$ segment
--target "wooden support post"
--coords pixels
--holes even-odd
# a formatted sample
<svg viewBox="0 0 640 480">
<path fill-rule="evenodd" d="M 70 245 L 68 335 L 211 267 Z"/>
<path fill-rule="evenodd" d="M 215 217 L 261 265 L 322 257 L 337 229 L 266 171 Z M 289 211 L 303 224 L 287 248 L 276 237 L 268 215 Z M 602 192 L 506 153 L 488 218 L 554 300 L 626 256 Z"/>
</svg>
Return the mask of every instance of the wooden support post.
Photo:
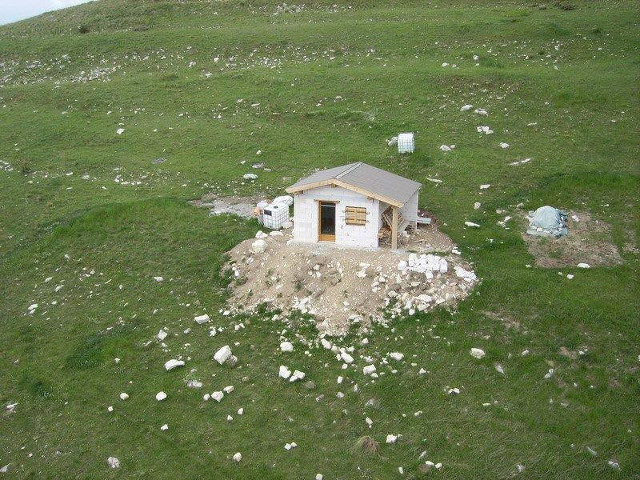
<svg viewBox="0 0 640 480">
<path fill-rule="evenodd" d="M 398 246 L 398 208 L 396 207 L 392 207 L 392 250 L 396 250 Z"/>
</svg>

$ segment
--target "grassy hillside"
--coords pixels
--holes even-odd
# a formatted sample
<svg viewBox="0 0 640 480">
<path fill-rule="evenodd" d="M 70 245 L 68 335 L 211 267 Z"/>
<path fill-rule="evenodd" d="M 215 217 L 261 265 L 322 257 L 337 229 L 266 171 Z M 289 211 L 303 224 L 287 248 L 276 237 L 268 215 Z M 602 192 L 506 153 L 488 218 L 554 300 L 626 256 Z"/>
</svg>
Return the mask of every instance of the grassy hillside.
<svg viewBox="0 0 640 480">
<path fill-rule="evenodd" d="M 0 401 L 16 409 L 2 409 L 0 462 L 16 478 L 315 478 L 396 478 L 402 466 L 405 478 L 636 478 L 640 473 L 638 318 L 639 79 L 639 2 L 466 2 L 316 2 L 310 3 L 101 0 L 0 28 Z M 423 182 L 420 205 L 432 211 L 483 279 L 475 294 L 452 312 L 442 309 L 369 331 L 367 346 L 353 335 L 337 342 L 355 348 L 356 365 L 344 371 L 334 355 L 317 346 L 309 319 L 295 319 L 291 328 L 267 313 L 250 318 L 222 316 L 228 279 L 223 271 L 224 253 L 259 227 L 234 217 L 211 217 L 186 203 L 209 192 L 231 195 L 282 194 L 284 188 L 312 170 L 361 160 Z M 523 214 L 547 203 L 608 224 L 598 244 L 612 243 L 622 263 L 583 269 L 537 267 L 522 238 Z M 379 365 L 385 374 L 374 382 L 362 375 L 363 357 L 379 359 L 393 350 L 406 354 L 402 365 Z M 402 131 L 416 131 L 417 152 L 403 157 L 384 141 Z M 276 373 L 282 363 L 305 371 L 315 388 L 281 382 Z M 214 351 L 229 343 L 240 364 L 231 370 L 211 361 Z M 350 449 L 365 434 L 381 443 L 380 452 L 369 456 Z M 202 400 L 202 395 L 231 385 L 236 389 L 219 404 Z M 222 331 L 214 337 L 192 317 L 206 312 Z M 187 362 L 184 368 L 165 373 L 162 363 L 181 354 Z M 277 349 L 282 337 L 294 342 L 295 351 L 285 356 Z M 444 464 L 427 475 L 418 469 L 427 460 Z M 468 354 L 471 347 L 483 348 L 488 355 L 478 362 Z M 165 326 L 169 333 L 165 348 L 154 337 Z M 121 459 L 119 471 L 106 466 L 110 455 Z M 395 445 L 383 443 L 389 433 L 402 435 Z M 187 380 L 202 380 L 202 390 L 187 388 Z M 169 395 L 163 403 L 153 398 L 160 389 Z M 494 134 L 479 134 L 477 126 L 489 126 Z M 244 459 L 236 465 L 230 457 L 239 450 Z M 248 172 L 259 174 L 256 181 L 242 180 Z M 283 444 L 294 441 L 300 446 L 287 452 Z M 460 395 L 447 395 L 449 387 L 460 387 Z M 507 229 L 496 223 L 510 214 Z M 469 231 L 465 220 L 482 225 Z"/>
</svg>

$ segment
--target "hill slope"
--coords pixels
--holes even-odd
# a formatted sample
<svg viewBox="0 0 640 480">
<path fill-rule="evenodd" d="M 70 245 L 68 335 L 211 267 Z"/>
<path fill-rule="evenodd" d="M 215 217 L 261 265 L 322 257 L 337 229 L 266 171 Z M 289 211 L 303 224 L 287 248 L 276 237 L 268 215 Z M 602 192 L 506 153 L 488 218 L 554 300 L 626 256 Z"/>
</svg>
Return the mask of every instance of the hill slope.
<svg viewBox="0 0 640 480">
<path fill-rule="evenodd" d="M 392 478 L 402 466 L 407 476 L 419 477 L 425 460 L 444 463 L 438 474 L 451 478 L 588 478 L 638 475 L 638 420 L 638 142 L 638 2 L 563 2 L 547 5 L 507 2 L 315 2 L 311 3 L 101 0 L 0 28 L 0 355 L 3 405 L 18 404 L 2 413 L 0 465 L 22 478 L 37 477 L 280 478 Z M 421 313 L 368 333 L 366 343 L 352 334 L 335 343 L 353 349 L 354 362 L 346 369 L 318 343 L 311 318 L 273 319 L 273 311 L 250 317 L 223 316 L 229 279 L 224 272 L 224 253 L 259 227 L 232 217 L 210 217 L 185 202 L 211 192 L 223 195 L 275 195 L 312 170 L 361 160 L 423 182 L 421 206 L 433 212 L 483 280 L 473 296 L 453 312 Z M 539 268 L 521 236 L 525 213 L 547 203 L 594 220 L 593 232 L 578 247 L 614 249 L 620 261 L 581 271 L 573 261 L 560 268 Z M 401 131 L 416 131 L 417 151 L 401 157 L 385 140 Z M 303 370 L 315 385 L 289 384 L 276 377 L 280 364 Z M 213 352 L 229 343 L 240 362 L 233 370 L 212 362 Z M 380 442 L 380 452 L 370 456 L 350 449 L 365 434 Z M 219 332 L 213 337 L 192 318 L 206 312 Z M 218 404 L 202 398 L 230 384 L 236 389 Z M 561 266 L 565 250 L 545 241 L 546 254 Z M 187 366 L 167 373 L 163 362 L 181 356 Z M 363 366 L 375 362 L 380 378 L 362 375 Z M 294 342 L 294 352 L 284 354 L 277 348 L 282 339 Z M 471 346 L 488 352 L 481 361 L 469 356 Z M 109 456 L 120 458 L 120 471 L 107 466 Z M 397 443 L 385 445 L 386 434 L 402 434 Z M 202 390 L 186 387 L 190 379 L 203 382 Z M 391 360 L 388 352 L 404 352 L 404 361 Z M 169 395 L 163 403 L 153 398 L 160 389 Z M 237 466 L 230 457 L 240 450 L 244 458 Z M 241 178 L 248 172 L 259 174 L 255 182 Z M 155 337 L 165 327 L 169 335 L 163 342 Z M 481 224 L 479 229 L 466 229 L 465 220 Z"/>
</svg>

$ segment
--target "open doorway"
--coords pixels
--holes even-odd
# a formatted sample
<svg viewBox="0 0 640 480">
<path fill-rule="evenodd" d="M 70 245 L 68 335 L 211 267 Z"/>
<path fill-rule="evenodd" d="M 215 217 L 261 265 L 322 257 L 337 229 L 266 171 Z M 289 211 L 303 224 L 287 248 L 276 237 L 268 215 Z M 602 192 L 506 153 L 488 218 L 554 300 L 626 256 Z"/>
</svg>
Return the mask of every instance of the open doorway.
<svg viewBox="0 0 640 480">
<path fill-rule="evenodd" d="M 319 220 L 318 241 L 335 242 L 336 220 L 336 202 L 321 202 L 319 204 Z"/>
</svg>

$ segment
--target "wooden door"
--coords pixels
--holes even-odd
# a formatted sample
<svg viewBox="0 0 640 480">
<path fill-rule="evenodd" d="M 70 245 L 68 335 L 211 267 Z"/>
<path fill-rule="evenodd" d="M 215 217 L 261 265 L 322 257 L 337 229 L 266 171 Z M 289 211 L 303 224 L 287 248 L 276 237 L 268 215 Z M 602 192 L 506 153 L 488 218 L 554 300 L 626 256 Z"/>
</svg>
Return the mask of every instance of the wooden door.
<svg viewBox="0 0 640 480">
<path fill-rule="evenodd" d="M 335 242 L 336 220 L 336 202 L 324 202 L 319 202 L 318 229 L 318 241 Z"/>
</svg>

